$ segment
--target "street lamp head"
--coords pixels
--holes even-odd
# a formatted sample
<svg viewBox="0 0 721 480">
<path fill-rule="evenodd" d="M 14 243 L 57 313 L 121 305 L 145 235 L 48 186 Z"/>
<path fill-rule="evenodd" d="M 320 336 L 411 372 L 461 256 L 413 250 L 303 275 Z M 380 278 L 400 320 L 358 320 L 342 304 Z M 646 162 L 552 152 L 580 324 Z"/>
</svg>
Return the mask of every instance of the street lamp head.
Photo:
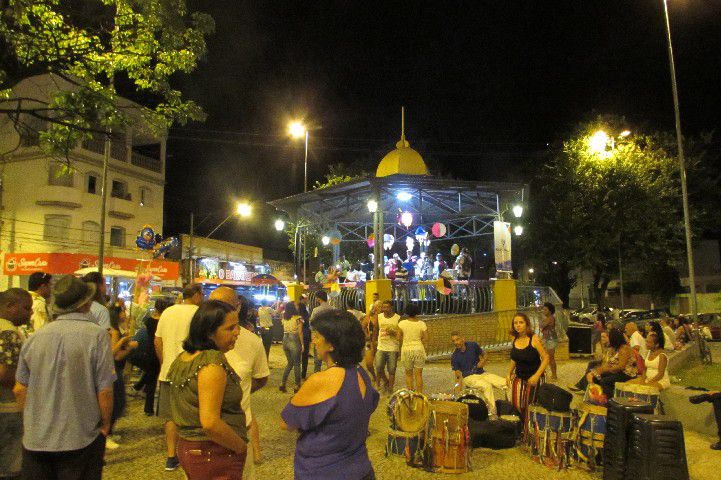
<svg viewBox="0 0 721 480">
<path fill-rule="evenodd" d="M 588 139 L 588 143 L 590 148 L 593 153 L 600 154 L 605 153 L 607 148 L 610 138 L 606 132 L 602 130 L 598 130 Z"/>
<path fill-rule="evenodd" d="M 519 204 L 520 205 L 515 205 L 512 210 L 514 215 L 516 218 L 520 218 L 522 216 L 523 212 L 523 206 Z"/>
<path fill-rule="evenodd" d="M 631 131 L 629 130 L 623 130 L 619 135 L 619 137 L 623 138 L 628 137 L 631 133 Z"/>
<path fill-rule="evenodd" d="M 285 227 L 285 221 L 282 219 L 277 219 L 274 225 L 276 230 L 278 231 L 282 231 Z"/>
<path fill-rule="evenodd" d="M 516 236 L 520 236 L 522 235 L 524 230 L 523 226 L 519 225 L 518 225 L 514 227 L 514 232 Z"/>
<path fill-rule="evenodd" d="M 245 202 L 239 202 L 236 207 L 236 213 L 241 217 L 249 217 L 252 213 L 252 207 L 249 203 Z"/>
<path fill-rule="evenodd" d="M 529 268 L 528 271 L 529 274 L 533 274 L 535 272 L 534 268 Z"/>
<path fill-rule="evenodd" d="M 322 244 L 325 246 L 329 245 L 330 241 L 330 237 L 326 235 L 324 235 L 321 239 Z"/>
<path fill-rule="evenodd" d="M 305 126 L 299 121 L 292 121 L 288 127 L 288 131 L 291 137 L 296 138 L 301 138 L 305 136 L 307 130 Z"/>
<path fill-rule="evenodd" d="M 376 213 L 378 209 L 378 202 L 373 199 L 369 199 L 367 203 L 367 207 L 369 212 L 372 213 Z"/>
</svg>

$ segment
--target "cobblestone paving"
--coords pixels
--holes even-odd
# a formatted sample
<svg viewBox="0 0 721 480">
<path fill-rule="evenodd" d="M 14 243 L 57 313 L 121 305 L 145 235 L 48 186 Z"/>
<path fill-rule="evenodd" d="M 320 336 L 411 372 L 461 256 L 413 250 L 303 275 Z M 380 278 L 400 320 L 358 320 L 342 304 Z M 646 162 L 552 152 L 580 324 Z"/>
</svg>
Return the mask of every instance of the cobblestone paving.
<svg viewBox="0 0 721 480">
<path fill-rule="evenodd" d="M 165 448 L 161 422 L 155 417 L 145 417 L 142 412 L 142 399 L 129 397 L 129 415 L 119 421 L 116 429 L 121 438 L 121 447 L 106 454 L 105 478 L 113 480 L 142 479 L 184 479 L 183 471 L 164 472 Z M 265 461 L 255 470 L 258 480 L 273 479 L 293 479 L 293 457 L 296 435 L 278 429 L 279 413 L 291 396 L 277 391 L 285 360 L 280 346 L 274 345 L 271 352 L 271 377 L 267 386 L 253 395 L 253 410 L 261 428 L 261 446 Z M 520 448 L 503 450 L 475 449 L 471 455 L 473 472 L 446 477 L 462 479 L 478 478 L 529 479 L 601 479 L 600 473 L 591 473 L 579 467 L 557 472 L 535 462 Z M 445 475 L 428 473 L 407 466 L 400 457 L 384 457 L 387 423 L 386 410 L 387 396 L 383 396 L 377 410 L 371 418 L 371 435 L 366 443 L 378 479 L 418 479 L 443 478 Z M 715 439 L 686 431 L 685 435 L 686 449 L 691 478 L 695 480 L 719 479 L 718 473 L 721 469 L 721 452 L 710 451 L 709 446 Z M 423 373 L 427 392 L 446 392 L 452 387 L 452 376 L 448 362 L 439 362 L 427 366 Z M 585 366 L 585 361 L 573 360 L 559 365 L 560 384 L 565 385 L 576 381 Z M 507 366 L 498 363 L 488 369 L 502 375 Z M 401 386 L 401 379 L 397 379 L 397 387 Z"/>
</svg>

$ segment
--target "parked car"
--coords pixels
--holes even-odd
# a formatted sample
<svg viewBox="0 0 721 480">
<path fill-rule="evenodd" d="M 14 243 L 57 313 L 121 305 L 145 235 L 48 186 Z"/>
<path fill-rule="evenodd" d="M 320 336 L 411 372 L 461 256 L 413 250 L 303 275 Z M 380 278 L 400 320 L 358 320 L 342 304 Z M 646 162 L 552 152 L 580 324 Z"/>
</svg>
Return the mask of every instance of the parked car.
<svg viewBox="0 0 721 480">
<path fill-rule="evenodd" d="M 571 314 L 570 320 L 573 322 L 591 325 L 595 322 L 598 314 L 602 313 L 606 316 L 607 320 L 612 320 L 614 309 L 609 307 L 588 306 L 577 310 Z"/>
<path fill-rule="evenodd" d="M 707 312 L 703 313 L 697 313 L 700 325 L 707 327 L 713 340 L 721 340 L 721 313 L 712 312 Z M 682 316 L 690 319 L 691 315 L 689 314 L 683 314 Z"/>
<path fill-rule="evenodd" d="M 660 318 L 670 316 L 670 312 L 666 309 L 654 309 L 650 310 L 644 310 L 630 311 L 621 317 L 621 322 L 624 326 L 627 323 L 632 321 L 636 323 L 639 327 L 653 321 L 658 321 Z"/>
</svg>

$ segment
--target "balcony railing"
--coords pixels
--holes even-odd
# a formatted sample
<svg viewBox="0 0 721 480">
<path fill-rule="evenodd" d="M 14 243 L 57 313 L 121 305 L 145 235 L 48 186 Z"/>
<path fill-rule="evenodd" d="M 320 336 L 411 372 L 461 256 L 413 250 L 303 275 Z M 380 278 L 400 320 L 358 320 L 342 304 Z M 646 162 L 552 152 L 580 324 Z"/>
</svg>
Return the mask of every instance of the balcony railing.
<svg viewBox="0 0 721 480">
<path fill-rule="evenodd" d="M 137 153 L 138 152 L 132 152 L 131 161 L 132 165 L 133 165 L 156 172 L 161 174 L 162 170 L 162 162 L 158 159 Z"/>
</svg>

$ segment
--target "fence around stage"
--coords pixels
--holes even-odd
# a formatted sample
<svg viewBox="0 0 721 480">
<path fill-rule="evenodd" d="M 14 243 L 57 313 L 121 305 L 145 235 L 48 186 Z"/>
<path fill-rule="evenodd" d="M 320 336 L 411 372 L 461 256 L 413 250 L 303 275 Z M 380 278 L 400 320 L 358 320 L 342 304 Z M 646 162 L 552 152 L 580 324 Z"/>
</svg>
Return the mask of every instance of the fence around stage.
<svg viewBox="0 0 721 480">
<path fill-rule="evenodd" d="M 392 302 L 396 311 L 403 313 L 408 304 L 413 303 L 420 307 L 422 320 L 427 323 L 429 336 L 427 351 L 429 358 L 441 358 L 451 355 L 453 348 L 449 338 L 452 331 L 459 331 L 468 339 L 478 342 L 482 348 L 489 350 L 505 350 L 510 348 L 510 333 L 514 314 L 518 311 L 523 311 L 530 317 L 534 332 L 539 333 L 543 315 L 536 306 L 548 301 L 557 306 L 556 317 L 559 340 L 563 341 L 566 337 L 565 332 L 568 325 L 568 315 L 561 307 L 562 303 L 552 288 L 518 283 L 516 287 L 518 310 L 494 311 L 493 281 L 466 281 L 452 281 L 450 295 L 441 295 L 436 288 L 436 281 L 392 282 Z M 329 294 L 329 302 L 336 308 L 366 311 L 364 284 L 346 283 L 325 289 Z M 316 305 L 315 299 L 320 289 L 309 290 L 309 306 Z"/>
</svg>

